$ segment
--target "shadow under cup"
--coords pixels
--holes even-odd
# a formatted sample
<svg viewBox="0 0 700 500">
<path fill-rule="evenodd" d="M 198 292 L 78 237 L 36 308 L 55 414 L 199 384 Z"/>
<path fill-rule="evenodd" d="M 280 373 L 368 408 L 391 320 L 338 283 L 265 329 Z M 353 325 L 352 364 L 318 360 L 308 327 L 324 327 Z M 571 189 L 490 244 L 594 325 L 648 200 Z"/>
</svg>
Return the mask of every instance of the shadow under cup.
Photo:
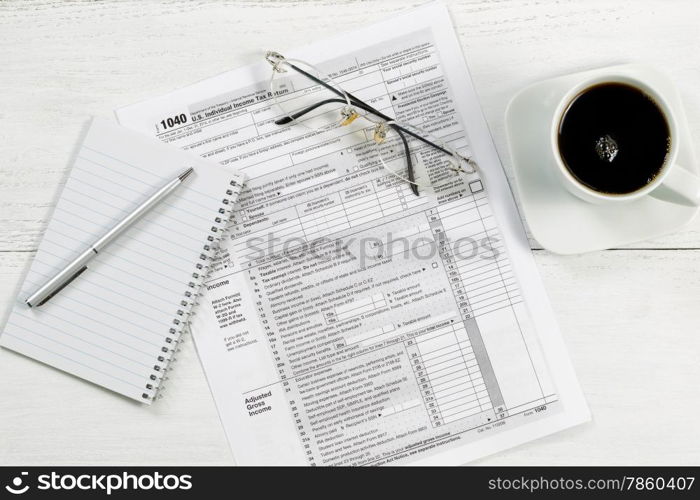
<svg viewBox="0 0 700 500">
<path fill-rule="evenodd" d="M 664 169 L 671 150 L 671 127 L 663 110 L 653 97 L 640 88 L 628 83 L 610 81 L 593 84 L 585 88 L 572 98 L 562 114 L 558 125 L 557 148 L 563 164 L 574 179 L 587 188 L 603 195 L 628 195 L 643 189 L 651 184 Z"/>
</svg>

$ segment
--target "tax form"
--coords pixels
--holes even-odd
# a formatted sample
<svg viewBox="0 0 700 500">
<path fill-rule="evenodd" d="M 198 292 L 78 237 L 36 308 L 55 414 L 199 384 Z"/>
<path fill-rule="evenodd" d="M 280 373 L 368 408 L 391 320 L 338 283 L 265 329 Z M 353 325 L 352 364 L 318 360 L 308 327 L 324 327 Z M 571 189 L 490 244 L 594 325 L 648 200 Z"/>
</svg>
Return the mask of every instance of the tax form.
<svg viewBox="0 0 700 500">
<path fill-rule="evenodd" d="M 116 111 L 121 123 L 244 172 L 251 178 L 241 195 L 229 234 L 213 266 L 191 330 L 237 464 L 377 465 L 390 464 L 460 464 L 587 421 L 589 414 L 536 269 L 514 201 L 494 147 L 446 8 L 433 3 L 375 25 L 295 52 L 269 47 L 321 67 L 339 84 L 384 113 L 421 126 L 479 162 L 480 172 L 414 197 L 406 184 L 387 173 L 364 140 L 351 133 L 330 135 L 295 124 L 280 126 L 273 122 L 283 114 L 269 94 L 270 65 L 262 62 L 232 71 L 169 94 Z M 280 99 L 315 91 L 313 83 L 298 79 Z"/>
</svg>

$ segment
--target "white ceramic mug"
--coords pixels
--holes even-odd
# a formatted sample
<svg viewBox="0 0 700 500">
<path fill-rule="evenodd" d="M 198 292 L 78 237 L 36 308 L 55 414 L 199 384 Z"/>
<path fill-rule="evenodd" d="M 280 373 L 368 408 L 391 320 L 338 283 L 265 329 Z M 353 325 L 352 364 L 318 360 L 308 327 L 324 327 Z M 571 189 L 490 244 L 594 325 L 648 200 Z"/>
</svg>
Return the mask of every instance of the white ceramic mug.
<svg viewBox="0 0 700 500">
<path fill-rule="evenodd" d="M 586 201 L 594 203 L 615 203 L 628 202 L 647 195 L 669 202 L 691 206 L 700 206 L 700 177 L 692 173 L 677 163 L 679 142 L 678 137 L 677 121 L 671 109 L 664 98 L 650 86 L 639 80 L 625 75 L 610 74 L 588 79 L 580 82 L 566 92 L 555 109 L 550 132 L 550 143 L 557 174 L 564 186 L 573 194 Z M 559 127 L 564 114 L 573 100 L 584 90 L 601 83 L 623 83 L 634 87 L 651 97 L 666 118 L 670 134 L 670 147 L 662 168 L 650 183 L 635 191 L 623 194 L 607 194 L 592 189 L 578 181 L 566 167 L 559 151 L 558 142 Z"/>
</svg>

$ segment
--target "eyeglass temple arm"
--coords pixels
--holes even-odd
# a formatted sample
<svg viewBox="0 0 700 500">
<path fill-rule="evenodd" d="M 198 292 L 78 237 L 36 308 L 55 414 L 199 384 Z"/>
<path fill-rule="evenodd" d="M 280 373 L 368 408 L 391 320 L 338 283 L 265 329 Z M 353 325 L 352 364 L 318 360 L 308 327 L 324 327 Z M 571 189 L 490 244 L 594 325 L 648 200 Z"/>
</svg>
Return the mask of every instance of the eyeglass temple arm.
<svg viewBox="0 0 700 500">
<path fill-rule="evenodd" d="M 340 91 L 293 64 L 286 61 L 291 68 L 315 82 L 321 85 L 335 94 L 342 98 L 342 102 L 346 102 L 345 95 L 351 100 L 351 103 L 373 114 L 386 121 L 393 121 L 393 119 L 365 103 L 348 92 L 344 94 Z M 400 130 L 424 143 L 433 147 L 450 156 L 454 156 L 453 152 L 448 150 L 417 134 L 398 125 L 392 123 L 391 125 L 395 130 Z M 313 106 L 313 107 L 305 109 L 298 113 L 301 116 L 319 106 Z M 285 124 L 292 120 L 288 120 Z M 294 116 L 295 119 L 299 116 Z"/>
<path fill-rule="evenodd" d="M 419 196 L 418 188 L 415 182 L 414 170 L 412 163 L 412 154 L 411 156 L 408 143 L 402 131 L 395 126 L 394 128 L 399 136 L 400 136 L 404 146 L 406 153 L 407 171 L 409 182 L 410 187 L 415 196 Z"/>
<path fill-rule="evenodd" d="M 283 117 L 273 122 L 278 125 L 283 125 L 302 117 L 306 114 L 322 106 L 334 103 L 344 103 L 348 102 L 344 99 L 336 98 L 338 99 L 331 98 L 315 103 L 300 111 Z M 350 102 L 362 109 L 369 112 L 373 112 L 371 108 L 363 103 Z"/>
</svg>

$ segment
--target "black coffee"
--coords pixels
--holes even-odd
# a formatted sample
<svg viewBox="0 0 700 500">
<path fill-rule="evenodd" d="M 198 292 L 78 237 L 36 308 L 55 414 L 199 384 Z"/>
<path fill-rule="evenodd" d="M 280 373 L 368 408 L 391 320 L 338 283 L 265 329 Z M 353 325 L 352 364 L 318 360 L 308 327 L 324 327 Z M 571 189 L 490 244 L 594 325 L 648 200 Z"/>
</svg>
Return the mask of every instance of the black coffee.
<svg viewBox="0 0 700 500">
<path fill-rule="evenodd" d="M 573 99 L 564 114 L 559 125 L 558 149 L 566 167 L 578 181 L 596 191 L 609 194 L 624 194 L 634 192 L 649 184 L 662 169 L 670 147 L 670 133 L 669 126 L 662 112 L 650 96 L 632 86 L 619 83 L 606 83 L 589 87 Z"/>
</svg>

